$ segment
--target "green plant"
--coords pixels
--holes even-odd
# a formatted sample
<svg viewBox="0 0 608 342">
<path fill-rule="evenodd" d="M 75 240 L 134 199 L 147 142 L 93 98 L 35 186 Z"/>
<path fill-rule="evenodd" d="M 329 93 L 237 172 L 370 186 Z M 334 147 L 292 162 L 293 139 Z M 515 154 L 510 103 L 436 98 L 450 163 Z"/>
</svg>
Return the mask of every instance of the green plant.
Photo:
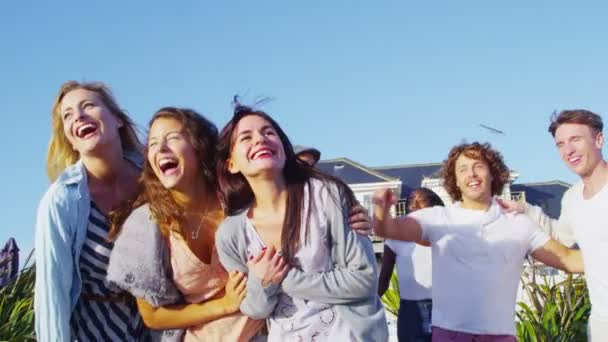
<svg viewBox="0 0 608 342">
<path fill-rule="evenodd" d="M 390 281 L 389 287 L 385 293 L 381 298 L 381 300 L 385 307 L 387 311 L 396 316 L 398 312 L 400 304 L 400 295 L 396 270 L 392 273 Z"/>
<path fill-rule="evenodd" d="M 32 254 L 26 260 L 25 266 L 20 272 L 15 280 L 0 290 L 0 341 L 35 341 L 33 299 L 34 295 L 35 267 L 32 265 L 28 265 Z"/>
<path fill-rule="evenodd" d="M 565 279 L 559 282 L 545 275 L 539 277 L 534 270 L 531 281 L 523 278 L 524 290 L 529 300 L 528 303 L 518 302 L 516 329 L 519 340 L 529 342 L 560 342 L 587 341 L 586 328 L 591 307 L 584 277 L 580 275 L 567 275 Z"/>
</svg>

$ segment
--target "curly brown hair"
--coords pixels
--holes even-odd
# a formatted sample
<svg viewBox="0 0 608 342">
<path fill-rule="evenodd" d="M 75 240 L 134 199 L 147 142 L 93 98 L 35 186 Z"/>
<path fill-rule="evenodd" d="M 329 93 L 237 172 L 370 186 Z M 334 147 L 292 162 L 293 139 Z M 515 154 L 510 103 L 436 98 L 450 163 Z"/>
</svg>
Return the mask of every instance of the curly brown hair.
<svg viewBox="0 0 608 342">
<path fill-rule="evenodd" d="M 209 202 L 206 206 L 211 212 L 203 218 L 202 224 L 204 228 L 214 231 L 222 218 L 223 214 L 218 196 L 218 188 L 215 173 L 215 150 L 218 139 L 218 129 L 214 124 L 194 110 L 171 107 L 165 107 L 156 112 L 149 123 L 148 130 L 155 121 L 161 118 L 170 118 L 182 123 L 184 132 L 193 148 L 197 157 L 201 171 L 200 175 L 203 179 L 208 194 L 207 198 Z M 186 219 L 185 209 L 174 199 L 169 190 L 165 188 L 155 174 L 150 164 L 147 160 L 144 164 L 142 176 L 140 180 L 140 192 L 136 199 L 126 206 L 112 214 L 112 228 L 109 235 L 109 239 L 115 238 L 118 234 L 122 225 L 132 210 L 146 203 L 149 205 L 154 219 L 159 226 L 162 234 L 166 236 L 171 230 L 183 236 L 181 229 Z M 148 146 L 144 150 L 144 156 L 147 156 Z"/>
<path fill-rule="evenodd" d="M 455 167 L 456 161 L 461 154 L 471 159 L 481 160 L 488 164 L 492 178 L 491 190 L 493 196 L 501 193 L 505 184 L 509 181 L 510 171 L 504 162 L 502 154 L 491 147 L 490 143 L 484 143 L 474 142 L 461 144 L 453 147 L 449 153 L 448 158 L 444 163 L 442 170 L 443 184 L 445 189 L 454 201 L 462 201 L 462 194 L 457 185 Z"/>
</svg>

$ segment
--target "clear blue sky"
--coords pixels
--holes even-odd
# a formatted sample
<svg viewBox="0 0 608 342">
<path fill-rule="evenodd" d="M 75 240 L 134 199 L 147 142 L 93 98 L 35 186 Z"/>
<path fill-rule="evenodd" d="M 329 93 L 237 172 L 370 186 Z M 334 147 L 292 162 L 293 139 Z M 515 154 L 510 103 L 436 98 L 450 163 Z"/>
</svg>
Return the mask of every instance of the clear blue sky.
<svg viewBox="0 0 608 342">
<path fill-rule="evenodd" d="M 120 103 L 143 128 L 156 108 L 167 105 L 192 107 L 204 113 L 221 127 L 229 118 L 231 95 L 241 93 L 252 99 L 261 94 L 275 99 L 265 107 L 281 124 L 294 142 L 317 146 L 326 158 L 345 156 L 369 166 L 442 161 L 451 146 L 465 139 L 491 141 L 503 152 L 510 167 L 520 172 L 520 182 L 576 179 L 561 162 L 546 129 L 551 111 L 582 106 L 600 113 L 608 121 L 608 6 L 599 1 L 595 4 L 569 1 L 386 1 L 115 1 L 66 1 L 58 2 L 10 1 L 0 10 L 0 98 L 3 108 L 0 147 L 5 162 L 0 171 L 2 181 L 0 243 L 14 235 L 24 251 L 32 247 L 36 205 L 49 184 L 44 171 L 46 150 L 50 132 L 50 107 L 60 84 L 66 80 L 102 80 L 111 85 Z M 492 135 L 479 127 L 480 122 L 507 132 L 505 136 Z"/>
</svg>

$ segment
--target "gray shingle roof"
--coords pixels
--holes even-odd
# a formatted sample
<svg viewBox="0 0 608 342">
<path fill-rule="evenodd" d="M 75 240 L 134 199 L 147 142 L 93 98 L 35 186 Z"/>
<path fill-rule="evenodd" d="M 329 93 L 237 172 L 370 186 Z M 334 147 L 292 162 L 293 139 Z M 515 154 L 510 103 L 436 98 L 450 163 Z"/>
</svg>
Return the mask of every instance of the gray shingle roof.
<svg viewBox="0 0 608 342">
<path fill-rule="evenodd" d="M 394 166 L 374 167 L 373 169 L 386 175 L 400 179 L 402 182 L 401 197 L 404 198 L 415 189 L 420 187 L 424 177 L 436 177 L 441 168 L 442 163 L 431 163 L 429 164 L 422 164 L 404 165 Z"/>
<path fill-rule="evenodd" d="M 339 178 L 343 181 L 348 184 L 375 183 L 391 181 L 395 181 L 396 179 L 385 174 L 357 163 L 347 158 L 337 158 L 339 159 L 325 160 L 320 161 L 316 166 L 324 172 Z"/>
<path fill-rule="evenodd" d="M 401 197 L 404 198 L 415 189 L 421 186 L 422 181 L 426 177 L 434 178 L 439 176 L 442 165 L 442 163 L 419 164 L 375 167 L 367 167 L 357 163 L 347 158 L 339 158 L 331 160 L 323 160 L 318 163 L 316 167 L 329 174 L 338 177 L 348 184 L 375 183 L 390 181 L 401 180 L 402 184 L 401 193 Z M 550 181 L 541 183 L 532 183 L 512 184 L 511 189 L 512 192 L 523 191 L 526 193 L 526 200 L 530 203 L 541 207 L 550 217 L 557 219 L 561 211 L 561 199 L 564 193 L 571 185 L 560 181 Z"/>
<path fill-rule="evenodd" d="M 561 211 L 561 200 L 564 193 L 570 186 L 570 184 L 559 181 L 549 181 L 551 182 L 535 183 L 512 184 L 511 191 L 525 191 L 527 202 L 537 206 L 540 206 L 547 215 L 554 219 L 558 219 Z"/>
</svg>

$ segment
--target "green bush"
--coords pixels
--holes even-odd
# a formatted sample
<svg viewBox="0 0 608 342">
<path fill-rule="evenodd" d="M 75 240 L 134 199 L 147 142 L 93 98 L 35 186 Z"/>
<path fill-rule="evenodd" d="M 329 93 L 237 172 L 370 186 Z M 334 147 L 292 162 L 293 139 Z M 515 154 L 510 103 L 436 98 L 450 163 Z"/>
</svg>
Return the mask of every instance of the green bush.
<svg viewBox="0 0 608 342">
<path fill-rule="evenodd" d="M 34 324 L 34 312 L 33 308 L 34 302 L 34 293 L 35 269 L 33 265 L 28 265 L 31 255 L 30 254 L 23 269 L 19 273 L 15 280 L 0 290 L 0 341 L 35 341 Z"/>
<path fill-rule="evenodd" d="M 591 306 L 584 277 L 580 275 L 568 275 L 565 280 L 558 282 L 549 277 L 532 274 L 532 281 L 522 278 L 524 289 L 529 299 L 529 303 L 519 302 L 518 306 L 516 327 L 518 340 L 528 342 L 561 342 L 586 341 L 586 328 Z M 35 270 L 34 265 L 28 265 L 30 259 L 13 282 L 0 290 L 0 341 L 35 341 L 34 326 L 33 297 L 34 292 Z M 381 300 L 388 312 L 396 316 L 399 310 L 400 298 L 397 274 L 393 271 L 389 287 Z"/>
<path fill-rule="evenodd" d="M 530 303 L 518 302 L 516 327 L 518 340 L 528 342 L 564 342 L 587 341 L 586 329 L 591 307 L 585 280 L 582 275 L 569 275 L 562 281 L 558 282 L 547 276 L 539 276 L 532 274 L 532 281 L 523 280 L 525 293 L 528 297 Z"/>
<path fill-rule="evenodd" d="M 400 304 L 400 295 L 396 270 L 392 273 L 390 282 L 389 287 L 385 293 L 381 298 L 381 300 L 388 312 L 396 316 L 398 312 Z"/>
<path fill-rule="evenodd" d="M 517 303 L 518 308 L 517 312 L 516 329 L 518 340 L 524 342 L 570 342 L 587 341 L 586 328 L 591 306 L 584 276 L 570 274 L 562 281 L 557 282 L 549 276 L 538 276 L 534 270 L 530 281 L 527 277 L 522 277 L 522 281 L 526 295 L 529 299 L 529 303 L 521 302 Z M 396 316 L 399 308 L 400 300 L 397 273 L 393 272 L 388 289 L 381 299 L 387 311 Z"/>
</svg>

